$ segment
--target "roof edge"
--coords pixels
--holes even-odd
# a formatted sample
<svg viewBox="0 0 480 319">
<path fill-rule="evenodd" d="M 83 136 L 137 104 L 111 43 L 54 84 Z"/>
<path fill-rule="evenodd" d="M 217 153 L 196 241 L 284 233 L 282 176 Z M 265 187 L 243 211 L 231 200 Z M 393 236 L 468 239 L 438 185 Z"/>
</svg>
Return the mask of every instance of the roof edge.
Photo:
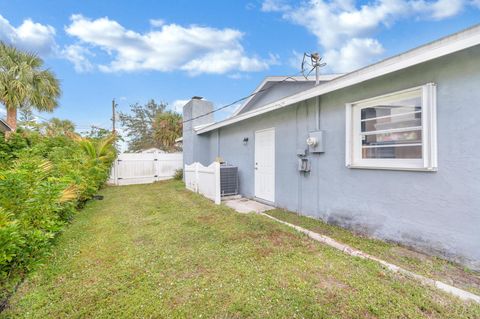
<svg viewBox="0 0 480 319">
<path fill-rule="evenodd" d="M 262 81 L 251 94 L 247 100 L 239 107 L 234 112 L 231 117 L 238 115 L 250 102 L 259 91 L 269 82 L 314 82 L 317 80 L 313 77 L 306 78 L 303 76 L 266 76 Z M 345 75 L 341 73 L 335 73 L 331 74 L 321 74 L 319 77 L 319 81 L 330 81 L 343 75 Z"/>
<path fill-rule="evenodd" d="M 457 52 L 480 44 L 480 23 L 469 28 L 394 56 L 346 74 L 321 85 L 306 90 L 268 104 L 258 109 L 253 110 L 234 116 L 195 131 L 200 134 L 225 126 L 287 106 L 292 104 L 354 85 L 369 80 L 416 65 L 423 63 Z"/>
</svg>

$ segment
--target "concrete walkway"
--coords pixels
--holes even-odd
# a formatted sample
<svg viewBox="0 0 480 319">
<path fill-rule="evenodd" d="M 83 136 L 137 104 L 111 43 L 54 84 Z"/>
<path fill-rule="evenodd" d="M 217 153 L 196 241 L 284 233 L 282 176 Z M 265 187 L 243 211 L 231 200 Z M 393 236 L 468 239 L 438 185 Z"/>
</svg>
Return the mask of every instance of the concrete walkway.
<svg viewBox="0 0 480 319">
<path fill-rule="evenodd" d="M 437 280 L 431 279 L 415 273 L 390 263 L 344 244 L 333 239 L 327 236 L 322 235 L 299 226 L 286 222 L 264 213 L 259 213 L 262 215 L 283 224 L 293 228 L 314 240 L 330 246 L 352 256 L 358 257 L 371 260 L 377 262 L 383 266 L 384 268 L 394 272 L 399 273 L 416 280 L 427 286 L 431 286 L 458 297 L 463 300 L 470 301 L 474 301 L 480 304 L 480 296 Z"/>
<path fill-rule="evenodd" d="M 434 287 L 456 296 L 463 300 L 474 301 L 480 304 L 480 296 L 437 280 L 430 279 L 407 270 L 361 251 L 339 242 L 327 236 L 322 235 L 293 224 L 283 221 L 264 213 L 266 211 L 274 209 L 274 207 L 267 205 L 248 199 L 238 196 L 234 196 L 221 200 L 224 204 L 240 213 L 255 213 L 260 214 L 266 217 L 293 228 L 306 235 L 312 239 L 342 251 L 347 254 L 353 256 L 371 260 L 377 262 L 387 269 L 394 272 L 400 273 L 406 276 L 417 280 L 423 284 Z"/>
<path fill-rule="evenodd" d="M 235 210 L 240 213 L 262 213 L 266 211 L 274 209 L 274 207 L 252 200 L 238 196 L 233 196 L 222 199 L 222 203 Z"/>
</svg>

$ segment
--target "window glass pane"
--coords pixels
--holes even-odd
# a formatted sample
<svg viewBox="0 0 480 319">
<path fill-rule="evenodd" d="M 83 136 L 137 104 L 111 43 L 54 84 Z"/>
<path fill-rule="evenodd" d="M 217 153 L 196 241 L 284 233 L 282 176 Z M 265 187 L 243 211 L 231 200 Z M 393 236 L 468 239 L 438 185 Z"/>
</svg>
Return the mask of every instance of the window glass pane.
<svg viewBox="0 0 480 319">
<path fill-rule="evenodd" d="M 422 143 L 422 132 L 419 128 L 414 130 L 406 130 L 398 132 L 392 132 L 376 134 L 361 135 L 362 142 L 362 146 L 390 145 L 403 144 Z"/>
<path fill-rule="evenodd" d="M 394 101 L 387 103 L 379 102 L 379 105 L 368 107 L 361 109 L 361 131 L 365 132 L 390 129 L 395 128 L 412 127 L 421 126 L 421 105 L 422 101 L 420 96 L 418 97 Z"/>
<path fill-rule="evenodd" d="M 420 127 L 422 125 L 421 120 L 421 111 L 415 111 L 413 112 L 399 115 L 397 114 L 389 116 L 382 117 L 370 119 L 367 119 L 362 122 L 361 128 L 362 132 L 367 132 L 400 128 L 416 127 Z"/>
<path fill-rule="evenodd" d="M 417 97 L 411 98 L 394 101 L 386 103 L 379 101 L 379 104 L 371 107 L 363 108 L 361 114 L 361 119 L 363 120 L 377 117 L 393 115 L 394 114 L 410 113 L 416 111 L 421 111 L 421 96 Z"/>
<path fill-rule="evenodd" d="M 362 158 L 367 159 L 422 159 L 422 145 L 406 146 L 396 145 L 394 146 L 382 147 L 378 147 L 362 148 Z"/>
</svg>

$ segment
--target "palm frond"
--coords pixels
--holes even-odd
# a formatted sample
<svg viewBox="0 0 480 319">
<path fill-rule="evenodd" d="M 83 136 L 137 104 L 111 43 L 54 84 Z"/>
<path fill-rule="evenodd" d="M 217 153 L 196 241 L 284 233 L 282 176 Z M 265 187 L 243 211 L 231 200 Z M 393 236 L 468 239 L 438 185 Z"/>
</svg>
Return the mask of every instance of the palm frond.
<svg viewBox="0 0 480 319">
<path fill-rule="evenodd" d="M 69 186 L 62 191 L 58 200 L 59 203 L 64 203 L 69 201 L 76 200 L 78 197 L 78 193 L 79 191 L 77 186 L 72 184 L 72 185 Z"/>
<path fill-rule="evenodd" d="M 83 138 L 78 134 L 74 132 L 68 131 L 65 135 L 71 139 L 76 142 L 79 142 L 83 140 Z"/>
<path fill-rule="evenodd" d="M 39 165 L 39 169 L 45 173 L 49 173 L 53 168 L 53 164 L 50 161 L 46 160 Z"/>
<path fill-rule="evenodd" d="M 91 140 L 86 139 L 82 139 L 79 143 L 81 147 L 84 151 L 90 158 L 95 159 L 97 158 L 97 154 L 95 146 Z"/>
<path fill-rule="evenodd" d="M 104 156 L 112 152 L 112 146 L 116 139 L 116 135 L 113 134 L 97 142 L 96 148 L 98 157 L 103 156 Z"/>
<path fill-rule="evenodd" d="M 47 69 L 41 69 L 44 61 L 35 54 L 30 52 L 24 52 L 2 42 L 0 42 L 0 101 L 9 109 L 16 109 L 24 105 L 28 104 L 40 111 L 52 111 L 58 104 L 58 98 L 61 93 L 60 84 L 54 73 Z"/>
</svg>

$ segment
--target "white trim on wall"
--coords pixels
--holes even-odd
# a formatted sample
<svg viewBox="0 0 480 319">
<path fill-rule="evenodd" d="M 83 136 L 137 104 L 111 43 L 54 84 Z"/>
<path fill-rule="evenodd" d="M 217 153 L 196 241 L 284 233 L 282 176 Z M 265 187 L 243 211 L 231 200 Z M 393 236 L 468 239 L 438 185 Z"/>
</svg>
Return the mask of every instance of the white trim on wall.
<svg viewBox="0 0 480 319">
<path fill-rule="evenodd" d="M 367 99 L 346 104 L 346 158 L 345 162 L 347 167 L 353 168 L 404 170 L 436 171 L 438 167 L 437 160 L 436 115 L 436 85 L 432 82 L 419 87 L 415 87 Z M 391 132 L 404 131 L 421 131 L 422 139 L 420 143 L 397 145 L 395 147 L 418 145 L 422 145 L 422 157 L 409 159 L 391 158 L 363 158 L 362 151 L 362 141 L 359 135 L 372 135 L 369 133 L 361 133 L 361 110 L 372 106 L 386 104 L 395 100 L 412 98 L 414 97 L 420 97 L 422 101 L 421 118 L 422 125 L 403 128 L 395 128 L 387 130 Z M 385 131 L 378 130 L 371 133 L 381 134 Z M 416 113 L 418 112 L 409 112 L 402 115 Z"/>
</svg>

